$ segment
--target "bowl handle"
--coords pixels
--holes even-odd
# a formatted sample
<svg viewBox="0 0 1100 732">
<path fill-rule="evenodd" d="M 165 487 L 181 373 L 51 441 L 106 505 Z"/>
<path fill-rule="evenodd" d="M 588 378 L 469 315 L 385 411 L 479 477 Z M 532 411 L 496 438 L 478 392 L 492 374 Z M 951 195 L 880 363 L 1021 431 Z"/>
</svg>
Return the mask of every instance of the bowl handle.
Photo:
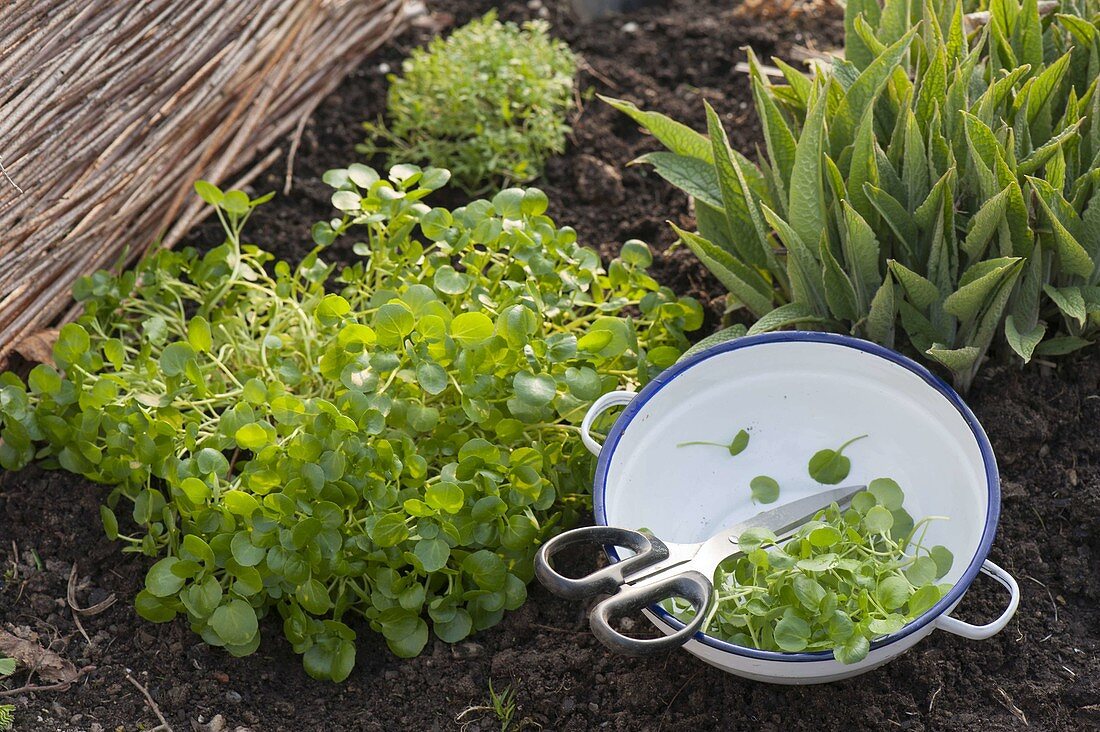
<svg viewBox="0 0 1100 732">
<path fill-rule="evenodd" d="M 612 391 L 601 396 L 595 400 L 585 415 L 580 426 L 580 433 L 583 444 L 592 454 L 598 456 L 603 446 L 590 435 L 591 427 L 596 418 L 605 411 L 613 406 L 626 405 L 636 396 L 636 392 L 626 391 Z"/>
<path fill-rule="evenodd" d="M 1016 612 L 1020 601 L 1020 590 L 1018 584 L 1010 574 L 990 560 L 985 560 L 981 568 L 982 572 L 992 577 L 1010 591 L 1010 600 L 1007 608 L 997 619 L 986 625 L 976 626 L 957 619 L 945 614 L 939 616 L 935 622 L 936 627 L 966 638 L 974 640 L 983 640 L 991 637 L 1003 629 Z"/>
</svg>

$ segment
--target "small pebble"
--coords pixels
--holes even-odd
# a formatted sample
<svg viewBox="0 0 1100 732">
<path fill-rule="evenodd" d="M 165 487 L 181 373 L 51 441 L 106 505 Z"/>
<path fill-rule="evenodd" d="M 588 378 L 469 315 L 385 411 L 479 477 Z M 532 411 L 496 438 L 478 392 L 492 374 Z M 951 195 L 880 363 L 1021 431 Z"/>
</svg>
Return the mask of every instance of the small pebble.
<svg viewBox="0 0 1100 732">
<path fill-rule="evenodd" d="M 460 660 L 467 660 L 480 657 L 484 654 L 485 649 L 481 644 L 471 641 L 467 641 L 451 646 L 451 652 L 453 657 Z"/>
<path fill-rule="evenodd" d="M 621 27 L 622 32 L 629 34 L 633 34 L 638 32 L 640 28 L 639 24 L 630 20 Z"/>
<path fill-rule="evenodd" d="M 218 671 L 212 673 L 213 678 L 219 682 L 224 684 L 229 682 L 229 676 L 223 672 L 216 672 Z"/>
<path fill-rule="evenodd" d="M 599 705 L 594 702 L 590 702 L 587 706 L 589 711 L 596 714 L 599 710 Z"/>
<path fill-rule="evenodd" d="M 390 64 L 383 62 L 378 65 L 377 69 L 380 74 L 386 74 L 390 73 L 391 69 Z"/>
<path fill-rule="evenodd" d="M 239 703 L 243 700 L 241 694 L 233 690 L 226 691 L 226 699 L 231 703 Z"/>
</svg>

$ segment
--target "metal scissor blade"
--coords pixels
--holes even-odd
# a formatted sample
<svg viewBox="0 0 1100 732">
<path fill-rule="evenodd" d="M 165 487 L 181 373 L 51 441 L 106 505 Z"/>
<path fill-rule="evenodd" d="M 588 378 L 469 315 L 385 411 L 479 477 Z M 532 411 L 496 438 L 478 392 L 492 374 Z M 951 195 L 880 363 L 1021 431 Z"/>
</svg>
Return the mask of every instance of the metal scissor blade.
<svg viewBox="0 0 1100 732">
<path fill-rule="evenodd" d="M 843 504 L 858 493 L 866 489 L 866 485 L 852 485 L 833 489 L 796 500 L 774 509 L 762 512 L 723 531 L 708 540 L 707 544 L 716 545 L 731 541 L 735 542 L 742 533 L 751 528 L 761 528 L 770 530 L 780 538 L 806 523 L 819 511 L 834 503 Z"/>
</svg>

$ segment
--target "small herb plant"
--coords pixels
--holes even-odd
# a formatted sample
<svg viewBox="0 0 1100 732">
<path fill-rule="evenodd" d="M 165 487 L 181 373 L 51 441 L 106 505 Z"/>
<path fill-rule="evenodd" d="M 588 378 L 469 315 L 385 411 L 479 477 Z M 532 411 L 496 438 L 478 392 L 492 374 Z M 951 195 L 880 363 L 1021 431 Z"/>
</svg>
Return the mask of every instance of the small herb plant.
<svg viewBox="0 0 1100 732">
<path fill-rule="evenodd" d="M 589 402 L 611 388 L 640 385 L 676 360 L 703 316 L 698 302 L 674 296 L 645 273 L 650 253 L 636 241 L 604 270 L 598 255 L 546 216 L 547 198 L 541 191 L 510 189 L 458 209 L 430 208 L 423 200 L 448 180 L 447 171 L 395 165 L 386 179 L 365 165 L 327 172 L 339 217 L 313 227 L 317 248 L 295 267 L 242 240 L 243 226 L 258 200 L 201 183 L 196 187 L 225 225 L 227 241 L 208 253 L 161 251 L 119 276 L 100 271 L 74 288 L 85 314 L 60 330 L 52 365 L 37 365 L 25 384 L 11 373 L 0 375 L 0 467 L 18 470 L 33 459 L 115 486 L 101 512 L 107 534 L 130 550 L 156 558 L 135 601 L 139 615 L 160 623 L 182 614 L 205 641 L 237 655 L 251 654 L 260 644 L 259 620 L 274 613 L 310 676 L 339 681 L 349 676 L 356 654 L 349 616 L 362 617 L 401 657 L 419 654 L 432 634 L 450 643 L 496 623 L 524 601 L 536 545 L 583 508 L 592 464 L 576 435 Z M 339 272 L 321 259 L 324 248 L 341 236 L 353 236 L 361 260 Z"/>
<path fill-rule="evenodd" d="M 435 37 L 426 49 L 415 49 L 403 63 L 402 74 L 390 77 L 386 125 L 366 123 L 369 139 L 358 149 L 369 155 L 384 151 L 393 162 L 428 162 L 450 169 L 461 186 L 468 190 L 483 190 L 492 183 L 529 181 L 539 176 L 548 156 L 563 153 L 569 128 L 567 117 L 573 103 L 573 83 L 576 67 L 575 57 L 564 42 L 550 38 L 545 21 L 529 21 L 521 27 L 498 21 L 493 11 L 457 30 L 447 38 Z"/>
<path fill-rule="evenodd" d="M 747 448 L 750 438 L 749 434 L 746 430 L 741 429 L 728 444 L 705 441 L 689 441 L 676 444 L 679 448 L 691 446 L 710 446 L 725 448 L 731 456 L 737 456 Z"/>
<path fill-rule="evenodd" d="M 887 478 L 871 482 L 869 489 L 854 496 L 850 508 L 842 512 L 836 504 L 821 511 L 781 547 L 770 530 L 750 529 L 739 538 L 740 553 L 722 564 L 714 577 L 717 595 L 707 633 L 739 645 L 773 651 L 794 652 L 833 651 L 836 660 L 848 665 L 866 657 L 873 639 L 896 632 L 937 603 L 952 586 L 939 582 L 950 570 L 954 558 L 944 546 L 925 547 L 923 537 L 931 516 L 916 524 L 902 506 L 903 494 L 897 483 Z M 673 604 L 673 610 L 687 616 L 691 611 Z"/>
<path fill-rule="evenodd" d="M 1035 0 L 991 2 L 989 23 L 973 31 L 965 26 L 962 1 L 852 0 L 846 4 L 844 58 L 818 67 L 812 78 L 777 60 L 787 83 L 772 84 L 750 51 L 751 84 L 767 151 L 758 165 L 730 148 L 717 114 L 707 106 L 708 138 L 668 118 L 617 100 L 607 100 L 653 133 L 667 149 L 639 159 L 694 198 L 698 233 L 676 230 L 682 239 L 730 291 L 730 308 L 746 310 L 756 321 L 750 334 L 793 326 L 843 331 L 893 347 L 905 343 L 952 373 L 957 387 L 967 388 L 991 347 L 1023 360 L 1062 355 L 1094 342 L 1100 322 L 1100 102 L 1096 71 L 1100 62 L 1100 21 L 1094 2 L 1062 2 L 1062 13 L 1041 19 Z"/>
</svg>

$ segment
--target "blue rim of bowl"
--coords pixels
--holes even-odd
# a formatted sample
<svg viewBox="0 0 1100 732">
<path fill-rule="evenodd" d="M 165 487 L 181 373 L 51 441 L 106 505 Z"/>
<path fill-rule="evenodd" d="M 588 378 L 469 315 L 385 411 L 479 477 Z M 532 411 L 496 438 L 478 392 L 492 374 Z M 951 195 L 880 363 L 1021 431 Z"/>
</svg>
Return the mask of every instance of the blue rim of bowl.
<svg viewBox="0 0 1100 732">
<path fill-rule="evenodd" d="M 926 368 L 899 353 L 874 343 L 845 335 L 807 331 L 788 331 L 742 337 L 712 346 L 668 368 L 642 389 L 615 421 L 599 454 L 594 482 L 594 517 L 597 524 L 607 525 L 604 497 L 611 458 L 626 429 L 645 404 L 677 376 L 703 361 L 718 355 L 762 344 L 796 342 L 808 342 L 843 346 L 875 355 L 902 367 L 918 376 L 952 404 L 964 419 L 978 444 L 985 469 L 988 497 L 986 520 L 980 544 L 965 572 L 948 593 L 930 609 L 897 632 L 875 640 L 870 647 L 872 651 L 900 640 L 916 632 L 935 620 L 959 600 L 977 576 L 994 540 L 1000 509 L 1000 481 L 994 453 L 987 437 L 977 418 L 954 389 Z M 762 660 L 788 662 L 830 661 L 834 658 L 832 651 L 791 653 L 762 650 L 736 645 L 705 634 L 700 630 L 692 639 L 712 648 L 737 655 Z M 676 631 L 685 625 L 661 607 L 654 605 L 647 609 Z M 612 563 L 620 561 L 613 546 L 604 549 Z"/>
</svg>

